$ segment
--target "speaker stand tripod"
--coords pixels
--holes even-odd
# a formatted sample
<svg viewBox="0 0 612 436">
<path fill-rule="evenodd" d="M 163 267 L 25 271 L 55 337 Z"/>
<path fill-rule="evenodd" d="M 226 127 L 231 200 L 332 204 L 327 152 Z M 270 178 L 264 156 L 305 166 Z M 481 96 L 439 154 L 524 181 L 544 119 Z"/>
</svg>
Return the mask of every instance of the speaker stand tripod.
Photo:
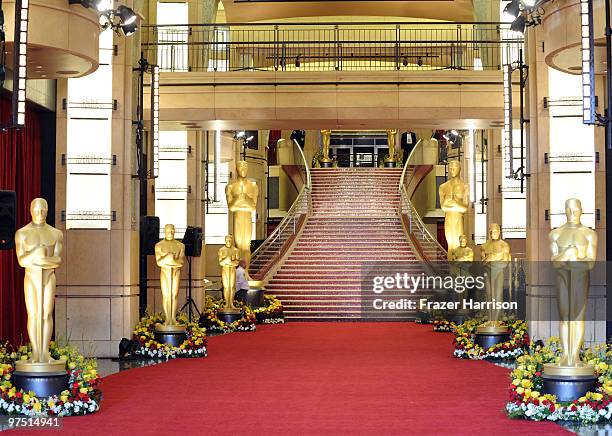
<svg viewBox="0 0 612 436">
<path fill-rule="evenodd" d="M 188 255 L 187 259 L 188 263 L 188 289 L 187 298 L 185 304 L 180 308 L 181 313 L 186 307 L 188 310 L 188 316 L 189 322 L 192 322 L 192 314 L 194 309 L 198 316 L 198 320 L 201 316 L 201 313 L 192 297 L 192 257 Z"/>
</svg>

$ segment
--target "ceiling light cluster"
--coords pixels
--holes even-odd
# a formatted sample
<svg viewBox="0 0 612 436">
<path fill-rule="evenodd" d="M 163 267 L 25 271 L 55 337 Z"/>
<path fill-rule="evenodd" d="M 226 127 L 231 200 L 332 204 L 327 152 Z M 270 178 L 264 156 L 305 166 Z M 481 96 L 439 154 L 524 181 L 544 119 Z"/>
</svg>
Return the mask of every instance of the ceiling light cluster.
<svg viewBox="0 0 612 436">
<path fill-rule="evenodd" d="M 116 8 L 114 8 L 114 0 L 69 0 L 69 4 L 79 4 L 84 7 L 94 9 L 99 12 L 101 16 L 105 18 L 105 22 L 103 25 L 103 29 L 111 28 L 116 32 L 128 36 L 134 34 L 138 28 L 139 21 L 137 15 L 134 10 L 124 5 L 120 5 Z"/>
<path fill-rule="evenodd" d="M 511 20 L 510 30 L 517 33 L 524 34 L 526 27 L 535 26 L 541 24 L 541 18 L 544 12 L 540 7 L 549 0 L 511 0 L 504 8 L 503 13 L 508 22 Z"/>
</svg>

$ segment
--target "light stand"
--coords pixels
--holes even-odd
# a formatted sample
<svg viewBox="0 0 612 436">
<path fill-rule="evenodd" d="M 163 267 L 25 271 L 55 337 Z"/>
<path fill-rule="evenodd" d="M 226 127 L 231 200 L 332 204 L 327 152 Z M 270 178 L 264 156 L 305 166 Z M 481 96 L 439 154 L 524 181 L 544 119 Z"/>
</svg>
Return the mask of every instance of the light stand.
<svg viewBox="0 0 612 436">
<path fill-rule="evenodd" d="M 179 312 L 183 312 L 186 307 L 188 311 L 188 318 L 191 323 L 192 320 L 192 307 L 198 315 L 198 319 L 203 315 L 199 310 L 195 302 L 192 297 L 192 257 L 187 255 L 188 267 L 188 291 L 186 301 L 184 305 L 180 308 Z"/>
<path fill-rule="evenodd" d="M 139 181 L 139 210 L 140 222 L 142 222 L 142 218 L 148 216 L 148 182 L 149 178 L 154 178 L 157 174 L 150 173 L 148 169 L 147 155 L 144 142 L 144 76 L 146 72 L 151 71 L 152 66 L 141 53 L 141 57 L 138 62 L 138 67 L 133 69 L 134 72 L 138 72 L 138 87 L 137 118 L 132 123 L 135 127 L 137 162 L 138 168 L 136 177 Z M 141 318 L 147 310 L 148 274 L 147 256 L 144 251 L 144 243 L 142 233 L 140 231 L 139 258 L 139 311 Z M 155 169 L 155 162 L 153 166 Z"/>
</svg>

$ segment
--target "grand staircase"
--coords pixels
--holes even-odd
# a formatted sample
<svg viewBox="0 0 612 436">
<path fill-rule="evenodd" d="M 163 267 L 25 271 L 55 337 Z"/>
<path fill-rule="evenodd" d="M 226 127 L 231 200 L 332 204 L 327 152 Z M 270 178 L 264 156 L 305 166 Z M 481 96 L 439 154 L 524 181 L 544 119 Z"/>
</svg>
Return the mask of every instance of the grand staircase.
<svg viewBox="0 0 612 436">
<path fill-rule="evenodd" d="M 278 296 L 285 306 L 285 315 L 288 320 L 312 321 L 317 320 L 350 320 L 373 319 L 373 314 L 366 314 L 362 289 L 362 269 L 377 261 L 389 265 L 403 263 L 401 270 L 409 269 L 412 274 L 420 274 L 423 268 L 406 237 L 398 213 L 400 198 L 398 187 L 402 169 L 354 168 L 337 169 L 312 169 L 312 213 L 283 264 L 266 286 L 269 293 Z M 376 313 L 375 318 L 388 319 L 398 318 L 397 314 L 386 311 Z M 406 311 L 399 317 L 406 320 Z"/>
</svg>

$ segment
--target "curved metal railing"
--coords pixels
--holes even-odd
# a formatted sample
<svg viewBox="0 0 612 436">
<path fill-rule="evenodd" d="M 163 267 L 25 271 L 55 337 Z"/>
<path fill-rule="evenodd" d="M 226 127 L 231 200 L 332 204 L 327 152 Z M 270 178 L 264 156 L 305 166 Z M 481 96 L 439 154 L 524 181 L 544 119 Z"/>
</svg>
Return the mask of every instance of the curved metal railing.
<svg viewBox="0 0 612 436">
<path fill-rule="evenodd" d="M 252 279 L 259 281 L 265 282 L 272 269 L 283 256 L 292 244 L 298 232 L 305 222 L 311 210 L 311 173 L 304 154 L 300 146 L 293 139 L 292 143 L 298 151 L 304 165 L 305 173 L 305 178 L 304 183 L 296 199 L 286 215 L 276 228 L 258 248 L 252 255 L 249 273 Z"/>
<path fill-rule="evenodd" d="M 447 252 L 432 234 L 426 226 L 410 199 L 410 195 L 407 189 L 415 174 L 417 169 L 421 164 L 416 163 L 417 150 L 418 152 L 422 141 L 420 139 L 411 152 L 407 160 L 403 170 L 398 188 L 400 192 L 400 201 L 399 212 L 400 217 L 406 224 L 407 231 L 412 238 L 414 238 L 413 242 L 419 245 L 419 250 L 425 261 L 431 264 L 435 268 L 447 262 Z"/>
</svg>

